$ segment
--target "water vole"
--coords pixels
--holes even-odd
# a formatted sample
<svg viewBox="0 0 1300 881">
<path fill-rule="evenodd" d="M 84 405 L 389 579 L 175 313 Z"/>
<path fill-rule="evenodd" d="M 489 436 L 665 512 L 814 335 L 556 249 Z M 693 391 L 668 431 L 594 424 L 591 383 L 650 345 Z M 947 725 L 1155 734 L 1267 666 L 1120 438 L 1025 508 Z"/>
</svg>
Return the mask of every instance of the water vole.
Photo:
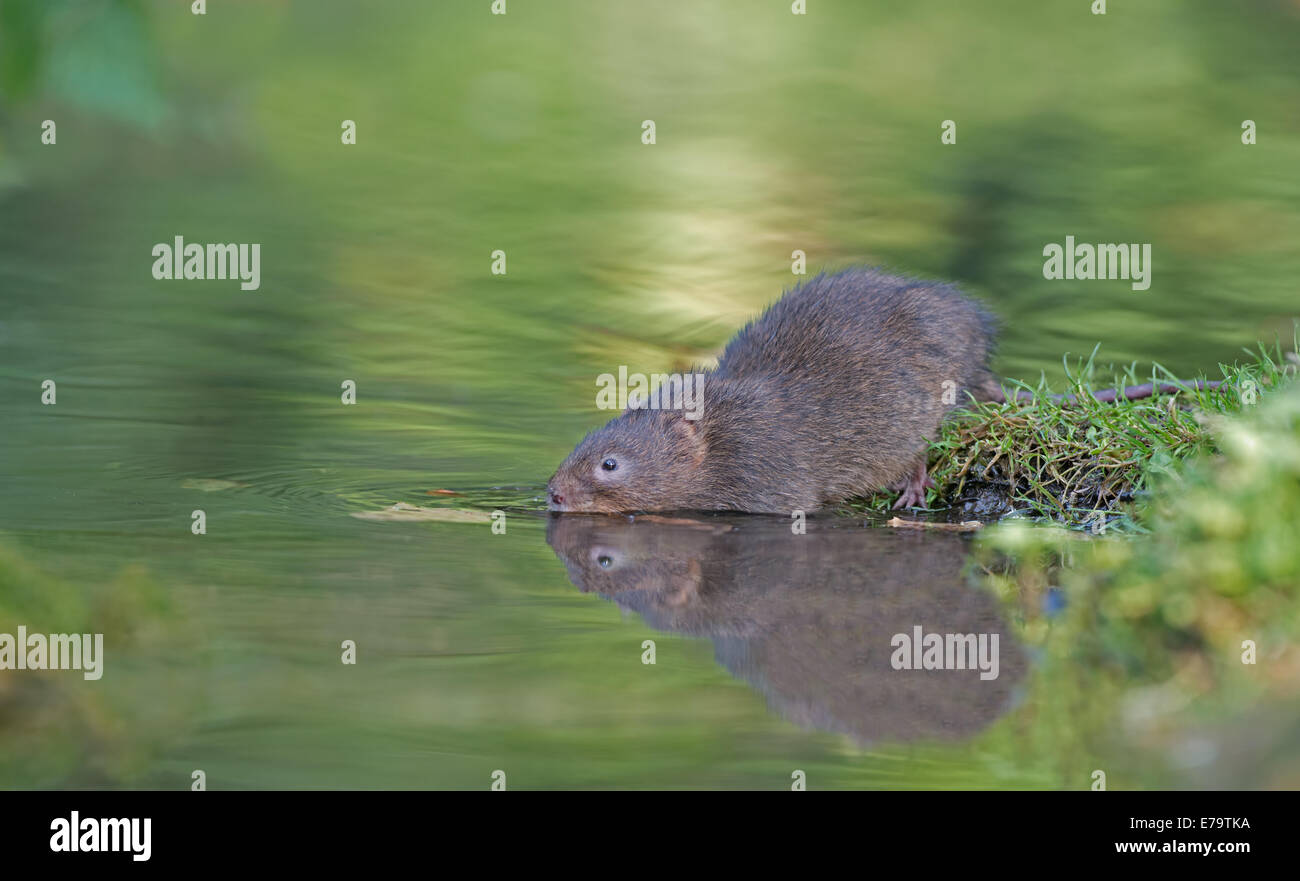
<svg viewBox="0 0 1300 881">
<path fill-rule="evenodd" d="M 547 484 L 550 510 L 600 512 L 675 510 L 728 510 L 783 513 L 811 510 L 888 487 L 903 491 L 894 507 L 923 504 L 928 479 L 924 465 L 928 439 L 935 437 L 946 412 L 970 400 L 1000 399 L 1000 389 L 987 364 L 995 333 L 991 316 L 951 285 L 909 279 L 866 268 L 818 276 L 786 294 L 731 339 L 716 368 L 703 376 L 703 409 L 695 421 L 683 410 L 631 409 L 585 437 Z"/>
</svg>

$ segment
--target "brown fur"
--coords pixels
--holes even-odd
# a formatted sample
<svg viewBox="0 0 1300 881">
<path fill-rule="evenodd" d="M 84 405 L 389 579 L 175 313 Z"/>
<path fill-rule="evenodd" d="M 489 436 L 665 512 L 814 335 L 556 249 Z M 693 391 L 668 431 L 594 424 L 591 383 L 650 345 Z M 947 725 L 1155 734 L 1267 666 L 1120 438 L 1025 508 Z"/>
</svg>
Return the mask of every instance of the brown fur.
<svg viewBox="0 0 1300 881">
<path fill-rule="evenodd" d="M 731 339 L 716 369 L 705 377 L 702 418 L 693 422 L 678 410 L 630 410 L 588 435 L 558 469 L 548 485 L 551 510 L 602 512 L 665 510 L 729 510 L 784 513 L 814 509 L 898 483 L 905 489 L 899 503 L 919 504 L 924 498 L 926 448 L 947 412 L 972 397 L 987 401 L 1000 392 L 987 364 L 994 336 L 991 317 L 952 286 L 902 278 L 871 269 L 856 269 L 815 278 L 786 294 Z M 611 473 L 600 466 L 609 457 L 619 464 Z"/>
</svg>

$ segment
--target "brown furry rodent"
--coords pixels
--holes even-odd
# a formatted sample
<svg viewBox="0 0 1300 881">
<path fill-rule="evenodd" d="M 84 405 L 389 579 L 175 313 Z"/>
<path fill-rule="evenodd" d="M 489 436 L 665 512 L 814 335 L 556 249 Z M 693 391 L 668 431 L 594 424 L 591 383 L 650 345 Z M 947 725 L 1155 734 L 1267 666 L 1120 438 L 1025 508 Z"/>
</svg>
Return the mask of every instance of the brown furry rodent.
<svg viewBox="0 0 1300 881">
<path fill-rule="evenodd" d="M 972 396 L 979 400 L 1000 399 L 1000 389 L 987 364 L 995 333 L 991 317 L 952 286 L 889 275 L 875 269 L 857 269 L 817 277 L 787 293 L 731 339 L 715 370 L 705 374 L 701 417 L 691 421 L 683 410 L 630 409 L 587 436 L 561 465 L 547 486 L 550 510 L 604 512 L 676 510 L 728 510 L 783 513 L 814 509 L 890 486 L 903 491 L 895 507 L 923 504 L 928 479 L 925 466 L 927 440 L 936 436 L 943 416 Z"/>
</svg>

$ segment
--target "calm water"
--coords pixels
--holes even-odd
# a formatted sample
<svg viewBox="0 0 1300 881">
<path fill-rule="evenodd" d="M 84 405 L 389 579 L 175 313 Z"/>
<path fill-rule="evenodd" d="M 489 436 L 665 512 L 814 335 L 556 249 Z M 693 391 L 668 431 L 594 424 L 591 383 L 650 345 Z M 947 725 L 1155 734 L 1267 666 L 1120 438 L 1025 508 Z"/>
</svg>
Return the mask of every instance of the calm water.
<svg viewBox="0 0 1300 881">
<path fill-rule="evenodd" d="M 0 119 L 0 627 L 105 632 L 105 678 L 0 674 L 0 786 L 183 787 L 202 768 L 211 787 L 486 787 L 501 768 L 513 787 L 787 787 L 796 768 L 816 787 L 1085 787 L 1093 767 L 1128 768 L 1127 786 L 1222 784 L 1196 761 L 1147 763 L 1107 735 L 1120 706 L 1090 684 L 1087 657 L 1069 675 L 1037 666 L 1013 612 L 966 563 L 969 541 L 821 520 L 800 540 L 779 519 L 709 518 L 696 522 L 549 520 L 537 511 L 541 485 L 575 441 L 604 417 L 593 405 L 595 375 L 610 369 L 663 370 L 709 357 L 746 318 L 792 283 L 790 252 L 805 249 L 812 270 L 867 261 L 962 283 L 1005 320 L 999 371 L 1032 380 L 1102 343 L 1101 362 L 1158 361 L 1183 374 L 1209 369 L 1290 324 L 1300 271 L 1295 7 L 1261 1 L 1231 14 L 1218 3 L 1168 1 L 1099 18 L 1038 3 L 993 12 L 950 3 L 824 4 L 804 19 L 739 3 L 513 5 L 504 19 L 462 4 L 247 4 L 199 19 L 160 3 L 81 14 L 51 2 L 33 86 L 10 84 Z M 922 618 L 929 628 L 1002 634 L 1002 673 L 992 682 L 888 670 L 889 638 Z M 1153 244 L 1153 287 L 1043 280 L 1042 246 L 1065 239 Z M 236 281 L 154 281 L 151 248 L 179 234 L 192 242 L 261 242 L 261 289 L 243 292 Z M 363 519 L 395 503 L 509 514 L 504 536 L 479 523 Z M 1259 145 L 1240 144 L 1241 119 L 1258 120 Z M 44 118 L 59 121 L 57 146 L 37 141 Z M 939 123 L 958 120 L 958 145 L 940 145 Z M 342 119 L 358 121 L 357 145 L 339 144 Z M 507 275 L 489 274 L 493 250 L 507 251 Z M 358 664 L 340 664 L 341 641 L 355 640 Z M 44 379 L 57 382 L 57 405 L 40 405 Z M 657 144 L 640 143 L 643 119 L 657 121 Z M 357 405 L 340 403 L 342 381 L 356 381 Z M 207 535 L 190 534 L 193 510 L 206 512 Z"/>
</svg>

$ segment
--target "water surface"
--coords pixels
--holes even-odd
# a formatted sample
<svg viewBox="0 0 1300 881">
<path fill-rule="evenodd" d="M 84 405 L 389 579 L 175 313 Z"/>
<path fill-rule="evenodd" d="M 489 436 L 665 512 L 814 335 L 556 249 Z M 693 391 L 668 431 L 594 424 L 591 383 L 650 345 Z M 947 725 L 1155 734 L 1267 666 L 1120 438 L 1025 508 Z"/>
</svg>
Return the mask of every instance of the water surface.
<svg viewBox="0 0 1300 881">
<path fill-rule="evenodd" d="M 203 768 L 211 787 L 486 787 L 501 768 L 513 787 L 784 788 L 799 769 L 814 787 L 1085 787 L 1094 767 L 1122 768 L 1122 786 L 1224 784 L 1212 759 L 1147 762 L 1113 734 L 1125 708 L 1092 678 L 1097 658 L 1082 652 L 1072 671 L 1036 667 L 1015 609 L 968 564 L 969 539 L 821 519 L 803 538 L 768 517 L 564 526 L 537 512 L 540 487 L 568 448 L 607 415 L 594 410 L 595 376 L 620 366 L 655 372 L 709 359 L 741 323 L 792 283 L 790 253 L 805 250 L 812 270 L 866 262 L 960 283 L 1003 318 L 1002 375 L 1061 379 L 1063 355 L 1160 362 L 1183 374 L 1209 369 L 1290 323 L 1298 273 L 1296 11 L 1283 3 L 1165 2 L 1092 20 L 1067 4 L 824 4 L 804 19 L 742 3 L 519 3 L 497 20 L 473 4 L 242 4 L 198 20 L 167 4 L 109 5 L 77 15 L 51 2 L 30 84 L 7 81 L 0 150 L 0 624 L 104 632 L 109 649 L 104 680 L 0 674 L 0 786 L 183 788 Z M 888 638 L 918 617 L 929 627 L 1004 634 L 1002 673 L 994 683 L 886 673 Z M 1065 239 L 1153 243 L 1153 287 L 1043 280 L 1042 246 Z M 261 242 L 262 283 L 153 281 L 151 247 L 178 234 L 193 242 Z M 508 512 L 504 536 L 481 523 L 372 521 L 355 516 L 397 504 Z M 632 585 L 589 581 L 592 544 L 633 560 Z M 42 147 L 33 133 L 51 115 L 60 121 L 58 146 Z M 1250 763 L 1228 781 L 1269 786 L 1269 773 Z M 1240 144 L 1241 119 L 1259 120 L 1259 145 Z M 940 145 L 940 122 L 958 119 L 958 145 Z M 357 145 L 339 144 L 342 119 L 358 121 Z M 493 250 L 507 251 L 507 275 L 489 273 Z M 57 405 L 39 403 L 44 379 L 57 381 Z M 640 143 L 642 120 L 657 122 L 657 144 Z M 340 664 L 342 641 L 356 642 L 358 664 Z M 357 404 L 340 403 L 343 381 L 356 382 Z M 208 533 L 189 531 L 200 508 Z"/>
</svg>

